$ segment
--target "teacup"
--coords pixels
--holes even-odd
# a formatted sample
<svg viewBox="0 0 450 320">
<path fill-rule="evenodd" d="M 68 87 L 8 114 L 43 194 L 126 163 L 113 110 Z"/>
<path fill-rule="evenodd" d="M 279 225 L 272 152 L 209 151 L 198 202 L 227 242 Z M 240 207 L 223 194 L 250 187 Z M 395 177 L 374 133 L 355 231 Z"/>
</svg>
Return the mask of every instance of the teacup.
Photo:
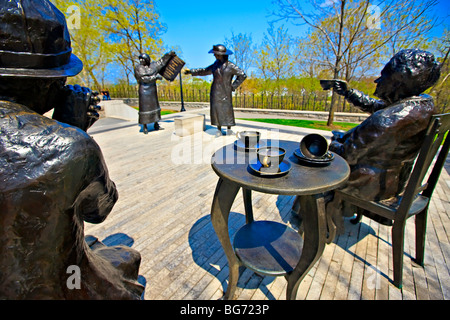
<svg viewBox="0 0 450 320">
<path fill-rule="evenodd" d="M 308 134 L 301 140 L 300 145 L 300 149 L 303 155 L 308 158 L 315 159 L 320 158 L 326 155 L 328 151 L 328 142 L 325 137 L 319 134 Z"/>
<path fill-rule="evenodd" d="M 259 148 L 257 151 L 258 158 L 263 167 L 272 167 L 270 166 L 278 167 L 279 165 L 283 160 L 286 154 L 286 150 L 282 148 L 276 147 L 266 147 L 262 148 Z"/>
<path fill-rule="evenodd" d="M 335 84 L 340 82 L 341 83 L 346 83 L 346 81 L 338 79 L 334 79 L 330 80 L 320 80 L 320 84 L 324 90 L 329 90 L 333 88 Z"/>
<path fill-rule="evenodd" d="M 245 147 L 248 148 L 256 146 L 259 142 L 261 135 L 261 133 L 257 131 L 241 131 L 236 134 L 237 138 L 243 143 L 244 143 Z"/>
</svg>

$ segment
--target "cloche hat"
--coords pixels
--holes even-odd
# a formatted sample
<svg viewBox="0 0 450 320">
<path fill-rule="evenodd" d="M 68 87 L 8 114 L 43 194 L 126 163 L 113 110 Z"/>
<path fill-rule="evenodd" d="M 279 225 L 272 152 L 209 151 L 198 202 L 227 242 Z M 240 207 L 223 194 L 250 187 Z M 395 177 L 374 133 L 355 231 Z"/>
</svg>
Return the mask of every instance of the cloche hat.
<svg viewBox="0 0 450 320">
<path fill-rule="evenodd" d="M 226 47 L 224 45 L 220 44 L 216 45 L 214 45 L 212 50 L 211 50 L 207 53 L 211 53 L 221 55 L 231 55 L 234 53 L 230 50 L 226 49 Z"/>
<path fill-rule="evenodd" d="M 47 0 L 0 0 L 0 76 L 48 78 L 70 77 L 79 74 L 83 68 L 82 62 L 72 53 L 70 37 L 67 26 L 65 16 L 51 3 Z"/>
</svg>

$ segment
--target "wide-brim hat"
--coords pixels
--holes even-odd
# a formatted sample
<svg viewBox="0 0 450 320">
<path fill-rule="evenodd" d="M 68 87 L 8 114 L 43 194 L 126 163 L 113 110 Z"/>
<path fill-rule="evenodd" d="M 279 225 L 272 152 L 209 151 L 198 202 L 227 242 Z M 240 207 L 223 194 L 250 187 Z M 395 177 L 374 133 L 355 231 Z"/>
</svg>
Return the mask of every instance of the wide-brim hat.
<svg viewBox="0 0 450 320">
<path fill-rule="evenodd" d="M 72 53 L 70 37 L 64 15 L 51 3 L 47 0 L 0 0 L 0 76 L 48 78 L 71 77 L 81 73 L 84 64 Z"/>
<path fill-rule="evenodd" d="M 211 53 L 219 55 L 232 55 L 233 53 L 232 51 L 227 49 L 224 45 L 218 44 L 220 45 L 214 45 L 213 48 L 207 53 Z"/>
</svg>

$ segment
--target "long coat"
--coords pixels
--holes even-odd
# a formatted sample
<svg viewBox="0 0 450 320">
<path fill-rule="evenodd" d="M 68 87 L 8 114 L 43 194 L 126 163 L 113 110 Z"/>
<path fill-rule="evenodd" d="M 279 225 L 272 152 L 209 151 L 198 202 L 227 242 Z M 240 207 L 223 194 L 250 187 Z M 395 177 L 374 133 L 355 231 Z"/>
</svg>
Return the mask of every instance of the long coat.
<svg viewBox="0 0 450 320">
<path fill-rule="evenodd" d="M 361 198 L 368 200 L 382 200 L 398 195 L 403 191 L 406 181 L 409 176 L 414 160 L 417 155 L 424 138 L 426 129 L 432 116 L 435 112 L 432 98 L 426 95 L 422 95 L 409 98 L 387 105 L 381 100 L 372 99 L 353 89 L 350 101 L 363 110 L 372 113 L 368 118 L 359 125 L 345 133 L 343 137 L 331 143 L 330 149 L 344 157 L 351 167 L 351 175 L 344 189 Z"/>
<path fill-rule="evenodd" d="M 148 65 L 137 65 L 135 69 L 135 77 L 139 85 L 139 124 L 149 124 L 161 120 L 161 111 L 159 103 L 156 82 L 161 77 L 158 77 L 158 73 L 167 63 L 170 59 L 170 54 L 165 54 L 160 60 L 152 62 Z"/>
<path fill-rule="evenodd" d="M 213 82 L 211 87 L 210 100 L 210 108 L 211 124 L 218 126 L 235 126 L 235 120 L 232 102 L 232 92 L 238 88 L 247 77 L 245 73 L 238 67 L 230 61 L 221 62 L 220 60 L 216 60 L 214 64 L 206 68 L 194 69 L 190 70 L 193 76 L 202 76 L 213 75 Z M 237 78 L 233 81 L 234 75 Z"/>
<path fill-rule="evenodd" d="M 46 118 L 19 104 L 4 101 L 0 101 L 0 168 L 0 246 L 0 299 L 139 299 L 144 288 L 136 282 L 140 259 L 139 253 L 133 249 L 124 247 L 90 248 L 84 239 L 83 222 L 100 223 L 108 216 L 118 198 L 116 186 L 110 178 L 100 148 L 92 138 L 80 129 Z M 71 290 L 68 285 L 70 274 L 67 270 L 71 265 L 80 268 L 81 281 L 79 289 Z M 119 267 L 117 262 L 123 259 Z"/>
</svg>

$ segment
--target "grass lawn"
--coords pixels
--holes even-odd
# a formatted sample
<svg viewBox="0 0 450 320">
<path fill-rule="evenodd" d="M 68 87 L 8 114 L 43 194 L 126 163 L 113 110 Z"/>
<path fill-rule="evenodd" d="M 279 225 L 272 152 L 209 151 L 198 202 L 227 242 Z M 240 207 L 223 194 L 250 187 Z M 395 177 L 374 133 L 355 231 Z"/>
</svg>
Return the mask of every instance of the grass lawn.
<svg viewBox="0 0 450 320">
<path fill-rule="evenodd" d="M 256 118 L 252 119 L 240 119 L 243 120 L 253 121 L 276 124 L 308 128 L 331 131 L 334 130 L 344 130 L 346 131 L 358 125 L 357 123 L 334 122 L 332 126 L 327 126 L 327 122 L 325 121 L 304 120 L 298 119 L 275 119 Z"/>
<path fill-rule="evenodd" d="M 162 116 L 165 115 L 169 114 L 178 113 L 178 111 L 171 110 L 161 109 L 161 114 Z M 139 107 L 133 106 L 134 109 L 139 110 Z"/>
</svg>

